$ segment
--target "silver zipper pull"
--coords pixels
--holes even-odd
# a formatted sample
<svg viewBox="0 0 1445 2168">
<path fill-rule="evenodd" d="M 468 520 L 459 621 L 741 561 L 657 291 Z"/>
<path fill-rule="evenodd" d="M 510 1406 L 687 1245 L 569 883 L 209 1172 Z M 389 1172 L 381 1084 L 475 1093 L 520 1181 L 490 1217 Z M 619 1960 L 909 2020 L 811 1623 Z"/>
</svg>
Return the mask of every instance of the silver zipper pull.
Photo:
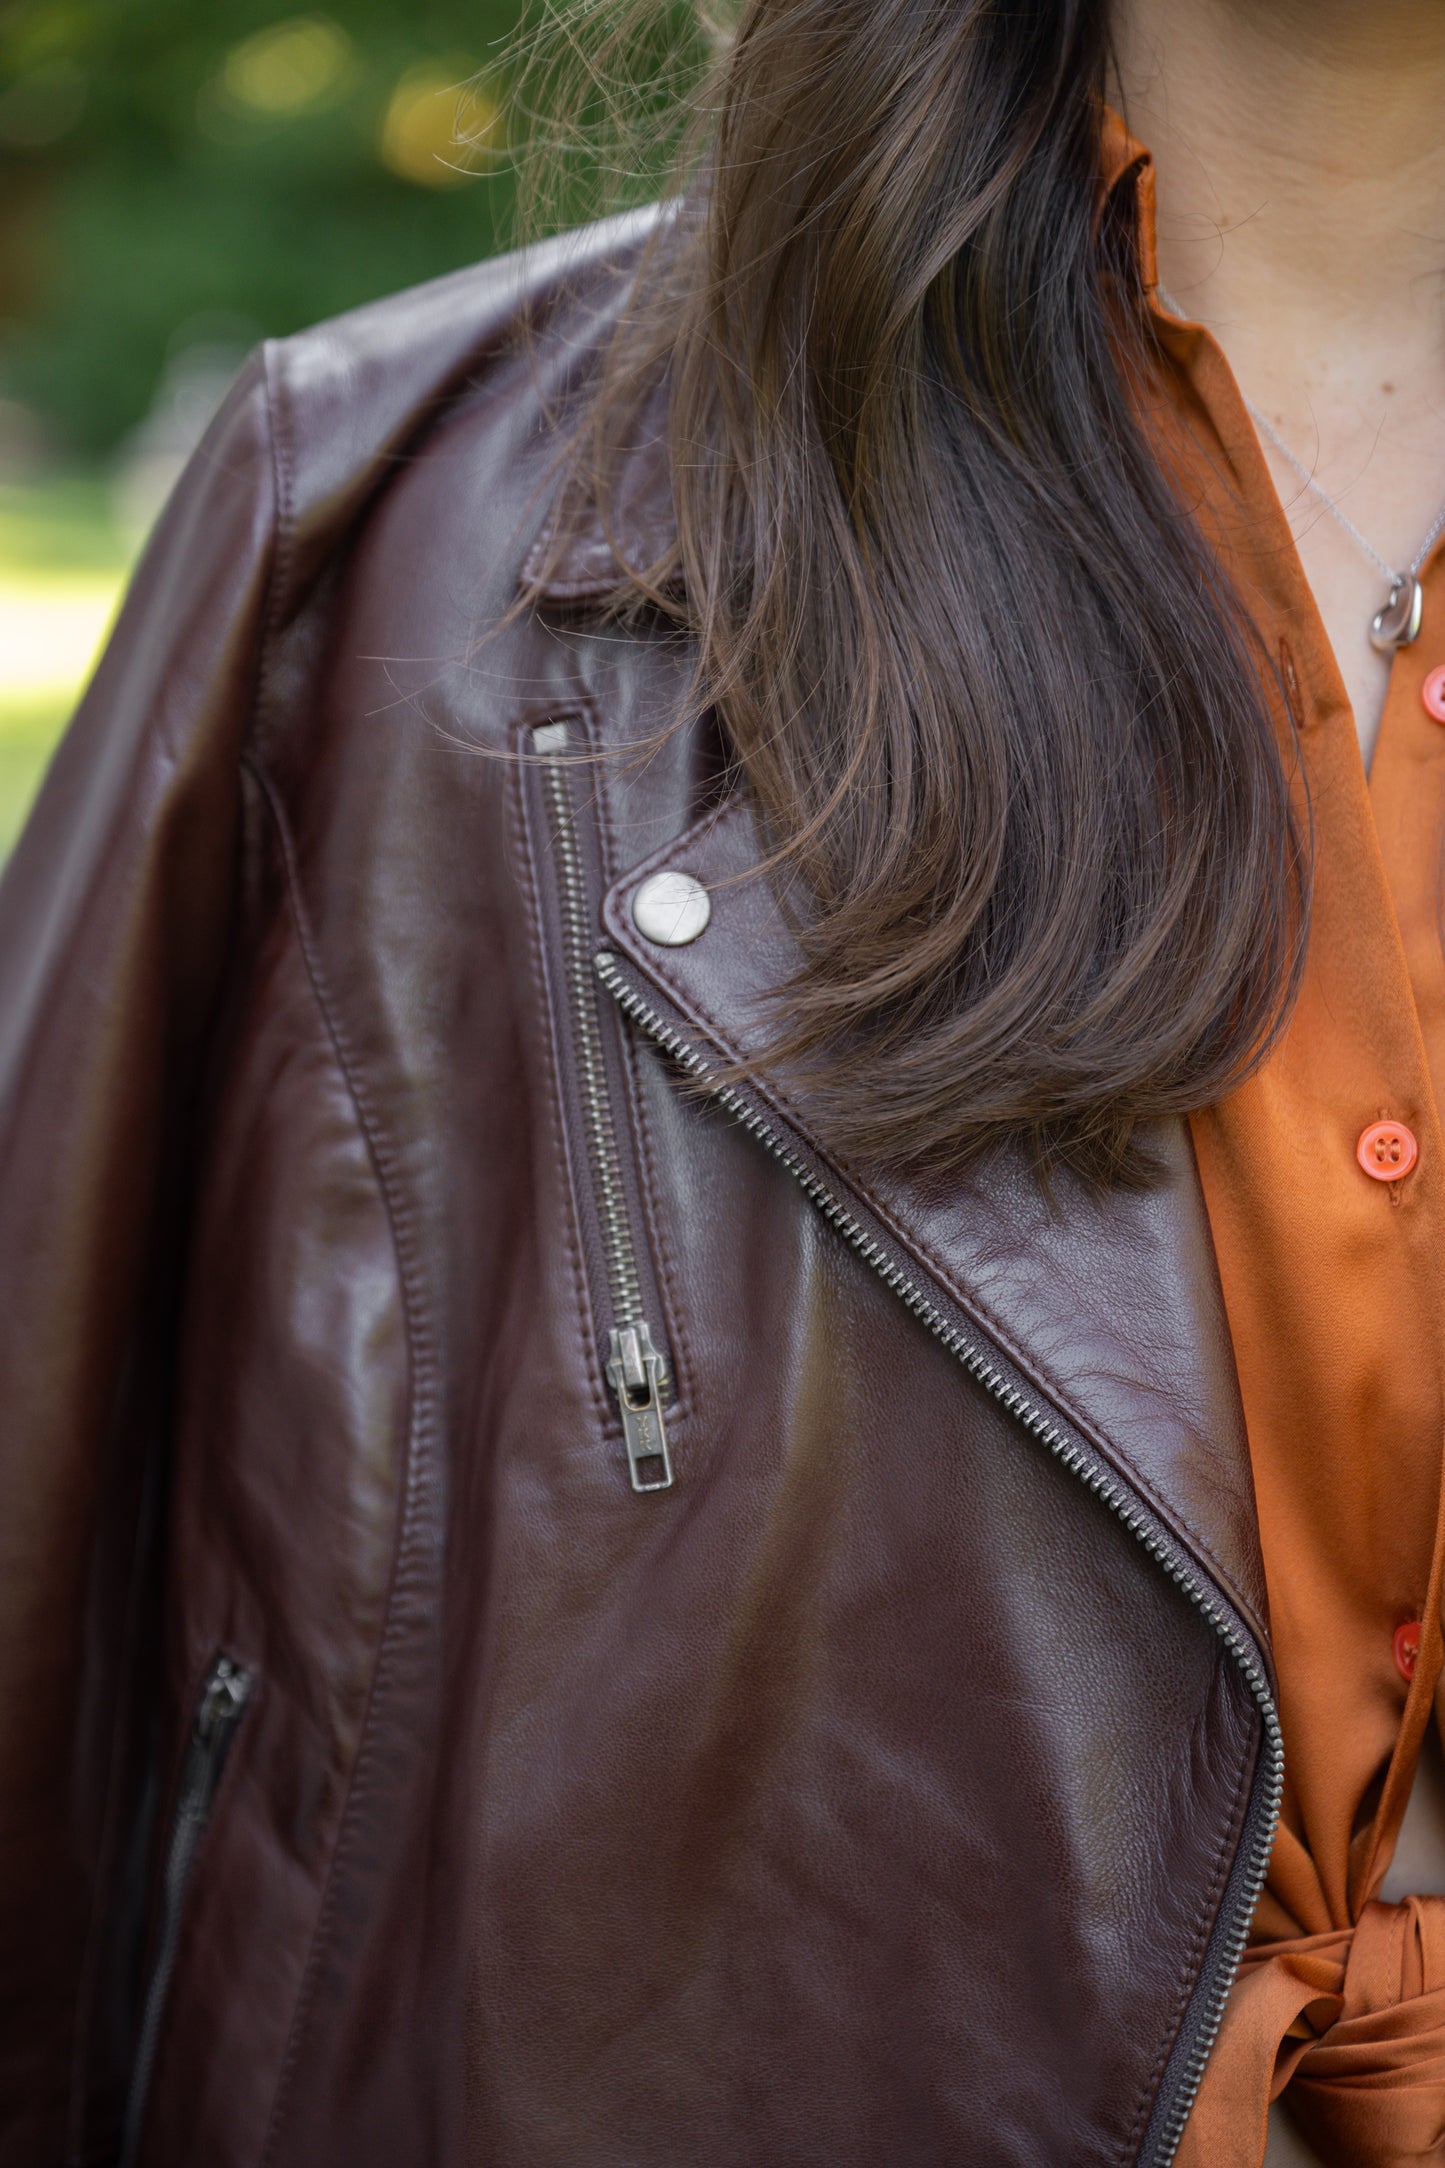
<svg viewBox="0 0 1445 2168">
<path fill-rule="evenodd" d="M 206 1678 L 195 1716 L 194 1733 L 200 1743 L 209 1744 L 217 1728 L 238 1715 L 249 1697 L 251 1682 L 250 1673 L 223 1655 L 216 1660 Z"/>
<path fill-rule="evenodd" d="M 673 1476 L 661 1405 L 666 1376 L 665 1362 L 653 1344 L 649 1325 L 640 1318 L 610 1332 L 611 1353 L 605 1372 L 619 1403 L 634 1492 L 647 1492 L 671 1487 Z"/>
</svg>

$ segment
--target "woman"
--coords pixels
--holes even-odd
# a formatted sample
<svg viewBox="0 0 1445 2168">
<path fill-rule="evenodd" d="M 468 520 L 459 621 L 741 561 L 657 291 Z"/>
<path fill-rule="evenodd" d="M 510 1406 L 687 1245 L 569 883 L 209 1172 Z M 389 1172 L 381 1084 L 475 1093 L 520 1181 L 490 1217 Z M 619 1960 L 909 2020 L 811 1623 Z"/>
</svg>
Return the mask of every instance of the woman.
<svg viewBox="0 0 1445 2168">
<path fill-rule="evenodd" d="M 3 2154 L 6 2161 L 634 2168 L 1311 2161 L 1365 2168 L 1445 2158 L 1445 1817 L 1437 1766 L 1445 1356 L 1445 959 L 1439 902 L 1445 775 L 1445 407 L 1440 400 L 1445 18 L 1431 0 L 1027 0 L 749 0 L 685 203 L 457 277 L 261 353 L 242 377 L 166 516 L 0 893 L 5 1602 Z"/>
</svg>

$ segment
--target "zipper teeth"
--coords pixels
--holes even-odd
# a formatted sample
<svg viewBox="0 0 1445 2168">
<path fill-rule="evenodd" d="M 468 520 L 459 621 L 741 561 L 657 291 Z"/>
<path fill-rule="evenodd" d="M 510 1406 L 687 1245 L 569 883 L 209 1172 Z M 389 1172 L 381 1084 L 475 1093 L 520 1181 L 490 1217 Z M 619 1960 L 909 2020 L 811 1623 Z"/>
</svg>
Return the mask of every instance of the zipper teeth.
<svg viewBox="0 0 1445 2168">
<path fill-rule="evenodd" d="M 769 1123 L 731 1086 L 713 1081 L 709 1094 L 783 1165 L 825 1217 L 911 1311 L 1016 1420 L 1098 1496 L 1186 1594 L 1227 1648 L 1242 1672 L 1259 1707 L 1264 1724 L 1269 1813 L 1240 1895 L 1239 1913 L 1224 1944 L 1225 1963 L 1163 2129 L 1153 2168 L 1170 2168 L 1221 2024 L 1227 1998 L 1247 1943 L 1251 1919 L 1264 1882 L 1279 1816 L 1283 1782 L 1283 1742 L 1277 1710 L 1266 1678 L 1244 1636 L 1224 1614 L 1206 1582 L 1183 1567 L 1111 1473 L 1069 1441 L 1047 1414 L 1010 1383 L 969 1338 L 939 1313 L 926 1294 L 853 1217 L 846 1206 L 788 1146 Z M 595 972 L 626 1014 L 693 1077 L 708 1080 L 712 1072 L 688 1041 L 633 990 L 609 950 L 594 957 Z"/>
<path fill-rule="evenodd" d="M 201 1825 L 194 1808 L 184 1799 L 178 1806 L 172 1827 L 162 1879 L 164 1910 L 162 1939 L 147 1987 L 126 2115 L 125 2140 L 120 2157 L 121 2168 L 128 2168 L 135 2159 L 155 2055 L 177 1954 L 177 1913 L 180 1893 L 187 1883 Z M 188 1746 L 188 1760 L 196 1751 L 193 1745 Z"/>
<path fill-rule="evenodd" d="M 209 1668 L 193 1716 L 162 1876 L 162 1915 L 160 1941 L 146 1992 L 124 2119 L 119 2168 L 130 2168 L 137 2154 L 155 2054 L 177 1955 L 181 1911 L 197 1844 L 207 1824 L 221 1759 L 251 1695 L 252 1673 L 225 1657 L 218 1657 Z M 212 1694 L 221 1683 L 234 1689 L 230 1706 L 218 1713 L 214 1729 L 208 1734 L 202 1731 L 203 1715 Z"/>
<path fill-rule="evenodd" d="M 590 934 L 586 887 L 569 784 L 563 762 L 553 757 L 544 758 L 560 863 L 569 1004 L 579 1056 L 587 1141 L 601 1213 L 603 1240 L 615 1324 L 641 1319 L 643 1304 L 604 1062 L 595 986 L 590 971 Z"/>
</svg>

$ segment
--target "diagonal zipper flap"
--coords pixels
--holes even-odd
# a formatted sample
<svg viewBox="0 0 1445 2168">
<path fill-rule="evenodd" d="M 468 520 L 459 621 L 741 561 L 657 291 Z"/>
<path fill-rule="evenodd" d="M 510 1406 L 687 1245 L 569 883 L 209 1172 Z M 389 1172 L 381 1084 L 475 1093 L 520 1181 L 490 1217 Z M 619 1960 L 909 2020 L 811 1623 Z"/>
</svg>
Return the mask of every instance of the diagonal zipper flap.
<svg viewBox="0 0 1445 2168">
<path fill-rule="evenodd" d="M 960 1178 L 924 1181 L 890 1170 L 844 1164 L 830 1153 L 812 1115 L 806 1081 L 760 1070 L 748 1090 L 930 1283 L 946 1306 L 962 1313 L 1122 1476 L 1222 1590 L 1266 1651 L 1264 1585 L 1249 1459 L 1232 1353 L 1200 1188 L 1184 1124 L 1170 1124 L 1155 1133 L 1167 1176 L 1153 1191 L 1098 1199 L 1063 1177 L 1050 1204 L 1018 1153 L 997 1153 Z M 616 882 L 603 907 L 606 936 L 692 1044 L 714 1064 L 753 1057 L 766 1035 L 764 996 L 797 968 L 799 949 L 767 879 L 757 876 L 758 849 L 751 810 L 733 799 Z M 711 914 L 701 935 L 679 946 L 660 945 L 640 931 L 631 907 L 639 889 L 661 871 L 689 874 L 709 891 Z"/>
</svg>

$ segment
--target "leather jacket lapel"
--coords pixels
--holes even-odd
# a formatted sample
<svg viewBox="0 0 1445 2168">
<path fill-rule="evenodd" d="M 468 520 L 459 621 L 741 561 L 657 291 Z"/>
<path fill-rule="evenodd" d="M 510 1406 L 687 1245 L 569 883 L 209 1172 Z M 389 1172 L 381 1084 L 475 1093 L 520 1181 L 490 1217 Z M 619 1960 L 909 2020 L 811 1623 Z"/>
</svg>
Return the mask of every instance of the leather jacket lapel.
<svg viewBox="0 0 1445 2168">
<path fill-rule="evenodd" d="M 1266 1650 L 1264 1587 L 1252 1479 L 1233 1360 L 1199 1183 L 1185 1126 L 1171 1123 L 1156 1138 L 1167 1172 L 1151 1192 L 1096 1198 L 1065 1177 L 1048 1200 L 1017 1153 L 996 1154 L 959 1180 L 925 1182 L 884 1169 L 847 1165 L 829 1151 L 812 1116 L 806 1083 L 771 1071 L 749 1080 L 746 1093 L 763 1104 L 829 1185 L 863 1209 L 886 1245 L 907 1257 L 951 1310 L 970 1320 L 1023 1382 L 1111 1465 L 1234 1605 Z M 616 962 L 602 966 L 616 993 L 643 987 L 653 1007 L 714 1068 L 750 1058 L 763 1042 L 766 1020 L 762 997 L 795 969 L 798 947 L 768 881 L 757 873 L 758 850 L 750 809 L 736 799 L 701 821 L 616 883 L 606 901 L 603 919 Z M 689 873 L 709 891 L 712 915 L 700 936 L 682 946 L 659 945 L 639 931 L 631 906 L 641 884 L 663 870 Z"/>
</svg>

